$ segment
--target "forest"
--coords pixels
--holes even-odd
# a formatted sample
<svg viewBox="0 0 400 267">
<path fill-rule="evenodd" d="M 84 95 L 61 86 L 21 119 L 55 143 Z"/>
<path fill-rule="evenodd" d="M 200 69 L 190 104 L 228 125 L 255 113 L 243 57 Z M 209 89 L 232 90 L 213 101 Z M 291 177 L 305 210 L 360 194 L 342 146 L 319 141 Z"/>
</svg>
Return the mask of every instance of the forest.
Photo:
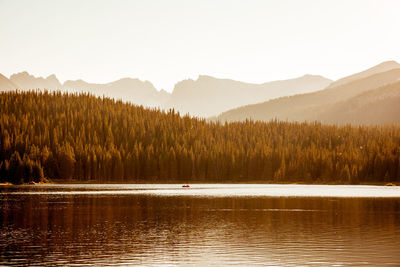
<svg viewBox="0 0 400 267">
<path fill-rule="evenodd" d="M 46 181 L 111 183 L 206 182 L 224 183 L 229 182 L 320 183 L 338 183 L 349 184 L 395 182 L 400 182 L 400 126 L 346 126 L 324 125 L 317 122 L 311 123 L 289 122 L 274 120 L 267 122 L 252 121 L 221 123 L 179 114 L 173 110 L 165 111 L 145 108 L 103 97 L 95 97 L 86 93 L 74 94 L 43 91 L 15 92 L 0 92 L 0 181 L 16 184 Z"/>
</svg>

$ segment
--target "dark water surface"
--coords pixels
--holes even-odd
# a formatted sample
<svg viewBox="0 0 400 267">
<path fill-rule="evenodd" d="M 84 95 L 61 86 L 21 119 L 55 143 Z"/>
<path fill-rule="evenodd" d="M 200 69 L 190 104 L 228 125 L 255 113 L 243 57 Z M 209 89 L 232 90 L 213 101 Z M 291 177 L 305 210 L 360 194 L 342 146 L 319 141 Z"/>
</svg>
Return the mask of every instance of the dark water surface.
<svg viewBox="0 0 400 267">
<path fill-rule="evenodd" d="M 308 186 L 286 185 L 196 185 L 186 190 L 177 185 L 46 185 L 42 186 L 0 186 L 0 265 L 100 265 L 191 266 L 251 265 L 282 266 L 400 266 L 400 188 L 357 186 Z"/>
</svg>

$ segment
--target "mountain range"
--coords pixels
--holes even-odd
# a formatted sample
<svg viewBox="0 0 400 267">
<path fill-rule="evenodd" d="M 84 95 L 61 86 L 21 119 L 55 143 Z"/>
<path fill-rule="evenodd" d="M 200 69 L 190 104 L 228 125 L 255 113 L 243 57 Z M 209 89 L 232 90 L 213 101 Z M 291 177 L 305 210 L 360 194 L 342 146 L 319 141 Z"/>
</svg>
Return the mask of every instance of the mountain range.
<svg viewBox="0 0 400 267">
<path fill-rule="evenodd" d="M 24 90 L 46 89 L 51 91 L 56 90 L 72 92 L 88 92 L 96 96 L 104 96 L 116 99 L 130 102 L 134 104 L 141 105 L 148 107 L 158 107 L 169 98 L 170 94 L 163 90 L 159 91 L 148 81 L 141 81 L 137 79 L 128 78 L 124 78 L 114 82 L 103 84 L 88 83 L 82 80 L 78 80 L 74 81 L 68 80 L 61 84 L 55 75 L 51 75 L 46 78 L 33 76 L 26 72 L 23 72 L 11 75 L 9 79 L 2 75 L 0 77 L 0 90 L 4 91 L 15 90 L 15 89 Z"/>
<path fill-rule="evenodd" d="M 369 125 L 384 124 L 394 124 L 392 123 L 400 124 L 400 81 L 392 84 L 389 84 L 376 89 L 370 90 L 348 99 L 344 101 L 338 102 L 328 107 L 314 118 L 324 123 L 345 124 L 365 124 Z"/>
<path fill-rule="evenodd" d="M 216 119 L 222 121 L 242 121 L 248 119 L 263 121 L 268 121 L 274 119 L 293 121 L 321 121 L 325 123 L 340 124 L 352 123 L 353 124 L 375 124 L 400 123 L 399 109 L 400 103 L 397 93 L 400 88 L 400 64 L 391 61 L 380 64 L 363 72 L 343 78 L 333 83 L 325 89 L 316 92 L 284 97 L 275 99 L 261 103 L 249 105 L 227 111 L 218 116 Z"/>
<path fill-rule="evenodd" d="M 213 116 L 227 110 L 249 104 L 261 102 L 278 97 L 309 92 L 317 91 L 322 89 L 329 85 L 332 81 L 321 76 L 309 75 L 293 79 L 269 82 L 261 84 L 254 84 L 241 82 L 228 79 L 219 79 L 209 76 L 201 76 L 196 80 L 187 80 L 177 83 L 167 104 L 166 107 L 174 108 L 183 113 L 188 113 L 191 115 L 202 117 L 208 117 Z"/>
<path fill-rule="evenodd" d="M 10 80 L 3 76 L 0 79 L 0 90 L 13 90 L 17 89 L 24 90 L 40 89 L 57 90 L 73 92 L 88 92 L 96 96 L 104 96 L 129 102 L 134 104 L 165 109 L 173 108 L 181 113 L 188 113 L 193 116 L 204 117 L 215 116 L 227 110 L 249 104 L 261 102 L 277 97 L 315 91 L 320 90 L 330 84 L 332 81 L 321 76 L 309 75 L 293 79 L 269 82 L 261 84 L 254 84 L 226 79 L 220 79 L 209 76 L 202 75 L 196 80 L 185 80 L 177 83 L 171 95 L 164 90 L 158 91 L 150 82 L 137 79 L 125 78 L 112 82 L 104 84 L 89 83 L 82 80 L 78 80 L 74 81 L 68 80 L 61 84 L 54 74 L 45 78 L 33 76 L 26 72 L 22 72 L 17 74 L 11 75 Z"/>
<path fill-rule="evenodd" d="M 70 91 L 80 91 L 89 92 L 97 96 L 104 96 L 129 102 L 148 107 L 159 107 L 169 99 L 170 95 L 169 93 L 163 90 L 159 91 L 148 81 L 142 81 L 138 79 L 124 78 L 116 81 L 104 84 L 100 84 L 88 83 L 82 80 L 72 81 L 67 81 L 63 84 L 63 88 Z"/>
<path fill-rule="evenodd" d="M 43 89 L 73 92 L 88 92 L 96 96 L 104 96 L 148 107 L 153 107 L 166 110 L 172 108 L 181 113 L 223 122 L 228 121 L 242 121 L 248 119 L 264 121 L 275 119 L 294 121 L 320 121 L 325 123 L 344 124 L 342 123 L 364 124 L 400 123 L 398 117 L 400 78 L 400 64 L 394 61 L 387 61 L 368 69 L 335 81 L 316 75 L 306 75 L 297 78 L 256 84 L 242 82 L 229 79 L 221 79 L 201 74 L 196 81 L 191 79 L 181 81 L 176 84 L 172 93 L 156 89 L 151 82 L 130 78 L 124 78 L 113 82 L 102 84 L 89 83 L 82 80 L 67 80 L 62 85 L 55 75 L 51 75 L 45 78 L 33 76 L 26 72 L 11 75 L 9 79 L 0 74 L 0 91 Z"/>
</svg>

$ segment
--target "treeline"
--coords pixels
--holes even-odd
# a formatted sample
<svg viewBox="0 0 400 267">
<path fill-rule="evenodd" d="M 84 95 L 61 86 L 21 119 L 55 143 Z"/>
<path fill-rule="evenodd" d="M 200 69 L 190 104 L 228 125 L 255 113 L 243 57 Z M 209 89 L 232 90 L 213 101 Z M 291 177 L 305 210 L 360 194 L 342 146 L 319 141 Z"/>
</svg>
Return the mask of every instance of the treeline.
<svg viewBox="0 0 400 267">
<path fill-rule="evenodd" d="M 318 123 L 294 123 L 275 121 L 267 123 L 251 121 L 221 124 L 180 115 L 172 110 L 165 112 L 140 107 L 105 98 L 97 98 L 87 94 L 63 94 L 59 92 L 2 92 L 0 96 L 0 180 L 17 183 L 55 179 L 104 182 L 165 182 L 172 181 L 193 182 L 249 182 L 253 181 L 326 183 L 331 182 L 347 183 L 400 181 L 400 126 L 377 127 L 326 126 Z"/>
</svg>

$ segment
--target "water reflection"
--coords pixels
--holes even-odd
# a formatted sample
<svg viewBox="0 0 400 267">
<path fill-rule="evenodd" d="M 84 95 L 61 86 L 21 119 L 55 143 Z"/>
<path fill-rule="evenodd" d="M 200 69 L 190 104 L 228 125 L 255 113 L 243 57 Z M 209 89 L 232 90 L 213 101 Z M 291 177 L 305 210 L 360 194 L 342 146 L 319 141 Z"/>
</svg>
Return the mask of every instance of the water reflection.
<svg viewBox="0 0 400 267">
<path fill-rule="evenodd" d="M 195 184 L 188 188 L 184 188 L 179 184 L 110 184 L 106 185 L 98 184 L 69 184 L 63 185 L 45 184 L 33 186 L 28 185 L 24 186 L 6 186 L 0 187 L 0 193 L 15 194 L 45 194 L 84 195 L 93 194 L 102 195 L 141 194 L 163 196 L 208 196 L 216 197 L 219 196 L 243 196 L 247 197 L 264 196 L 287 197 L 400 197 L 400 187 L 376 186 L 370 186 L 362 185 L 358 186 L 340 185 L 312 185 L 264 184 Z"/>
<path fill-rule="evenodd" d="M 234 265 L 243 266 L 253 264 L 280 266 L 317 265 L 342 265 L 400 266 L 400 199 L 382 198 L 299 198 L 277 197 L 205 197 L 179 196 L 135 195 L 58 195 L 54 194 L 22 195 L 0 194 L 0 264 L 17 265 L 25 264 L 56 265 L 88 264 L 185 265 Z"/>
</svg>

